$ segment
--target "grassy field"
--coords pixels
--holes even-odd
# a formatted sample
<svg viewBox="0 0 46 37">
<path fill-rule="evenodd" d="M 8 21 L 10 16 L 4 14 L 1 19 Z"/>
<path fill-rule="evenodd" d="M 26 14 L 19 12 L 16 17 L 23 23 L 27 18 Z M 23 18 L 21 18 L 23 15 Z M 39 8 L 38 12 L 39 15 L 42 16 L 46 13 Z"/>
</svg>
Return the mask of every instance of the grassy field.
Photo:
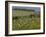
<svg viewBox="0 0 46 37">
<path fill-rule="evenodd" d="M 37 17 L 32 16 L 28 16 L 34 13 L 32 11 L 28 11 L 18 10 L 13 10 L 13 14 L 11 15 L 13 15 L 12 19 L 13 17 L 12 22 L 12 30 L 31 30 L 36 29 L 40 29 L 40 16 L 39 18 L 36 14 Z"/>
</svg>

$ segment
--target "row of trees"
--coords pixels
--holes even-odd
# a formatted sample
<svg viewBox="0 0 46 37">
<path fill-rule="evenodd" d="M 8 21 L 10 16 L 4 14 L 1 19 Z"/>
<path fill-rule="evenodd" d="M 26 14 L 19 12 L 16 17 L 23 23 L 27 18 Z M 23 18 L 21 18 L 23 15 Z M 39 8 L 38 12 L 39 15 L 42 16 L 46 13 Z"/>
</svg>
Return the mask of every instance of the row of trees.
<svg viewBox="0 0 46 37">
<path fill-rule="evenodd" d="M 14 19 L 18 19 L 22 17 L 28 17 L 33 18 L 31 17 L 37 18 L 35 17 L 40 17 L 40 14 L 30 14 L 32 15 L 27 16 L 29 15 L 25 16 L 16 16 L 12 18 Z"/>
</svg>

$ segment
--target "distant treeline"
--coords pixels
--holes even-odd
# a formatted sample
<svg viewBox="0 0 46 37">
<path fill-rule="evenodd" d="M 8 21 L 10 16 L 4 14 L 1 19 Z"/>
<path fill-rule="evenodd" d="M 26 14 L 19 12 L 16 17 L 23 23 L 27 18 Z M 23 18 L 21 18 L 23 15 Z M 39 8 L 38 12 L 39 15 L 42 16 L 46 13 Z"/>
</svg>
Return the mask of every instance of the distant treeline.
<svg viewBox="0 0 46 37">
<path fill-rule="evenodd" d="M 25 16 L 16 16 L 11 19 L 18 19 L 22 17 L 23 17 L 27 18 L 25 17 L 29 18 L 33 18 L 31 17 L 37 18 L 35 17 L 40 17 L 40 14 L 36 15 L 38 14 L 34 15 L 36 14 L 31 14 L 33 15 Z"/>
<path fill-rule="evenodd" d="M 12 9 L 15 10 L 21 10 L 26 11 L 30 11 L 34 12 L 36 10 L 25 9 Z"/>
</svg>

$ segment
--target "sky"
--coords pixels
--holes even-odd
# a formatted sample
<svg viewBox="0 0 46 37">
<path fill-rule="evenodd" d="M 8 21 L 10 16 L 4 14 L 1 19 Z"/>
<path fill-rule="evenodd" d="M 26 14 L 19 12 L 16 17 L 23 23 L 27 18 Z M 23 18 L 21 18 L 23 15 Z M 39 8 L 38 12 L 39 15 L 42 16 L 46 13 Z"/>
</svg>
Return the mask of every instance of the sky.
<svg viewBox="0 0 46 37">
<path fill-rule="evenodd" d="M 18 6 L 14 6 L 11 8 L 16 9 L 22 9 L 33 10 L 36 12 L 40 12 L 40 7 L 28 7 Z"/>
</svg>

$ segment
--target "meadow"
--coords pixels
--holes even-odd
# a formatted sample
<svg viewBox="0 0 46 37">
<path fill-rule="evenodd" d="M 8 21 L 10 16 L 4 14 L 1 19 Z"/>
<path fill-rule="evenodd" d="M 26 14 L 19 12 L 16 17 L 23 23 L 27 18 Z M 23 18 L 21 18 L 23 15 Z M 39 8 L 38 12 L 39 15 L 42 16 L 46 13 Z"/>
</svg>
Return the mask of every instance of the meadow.
<svg viewBox="0 0 46 37">
<path fill-rule="evenodd" d="M 29 30 L 40 29 L 40 16 L 36 14 L 35 15 L 33 11 L 25 10 L 13 10 L 12 13 L 12 30 Z"/>
</svg>

